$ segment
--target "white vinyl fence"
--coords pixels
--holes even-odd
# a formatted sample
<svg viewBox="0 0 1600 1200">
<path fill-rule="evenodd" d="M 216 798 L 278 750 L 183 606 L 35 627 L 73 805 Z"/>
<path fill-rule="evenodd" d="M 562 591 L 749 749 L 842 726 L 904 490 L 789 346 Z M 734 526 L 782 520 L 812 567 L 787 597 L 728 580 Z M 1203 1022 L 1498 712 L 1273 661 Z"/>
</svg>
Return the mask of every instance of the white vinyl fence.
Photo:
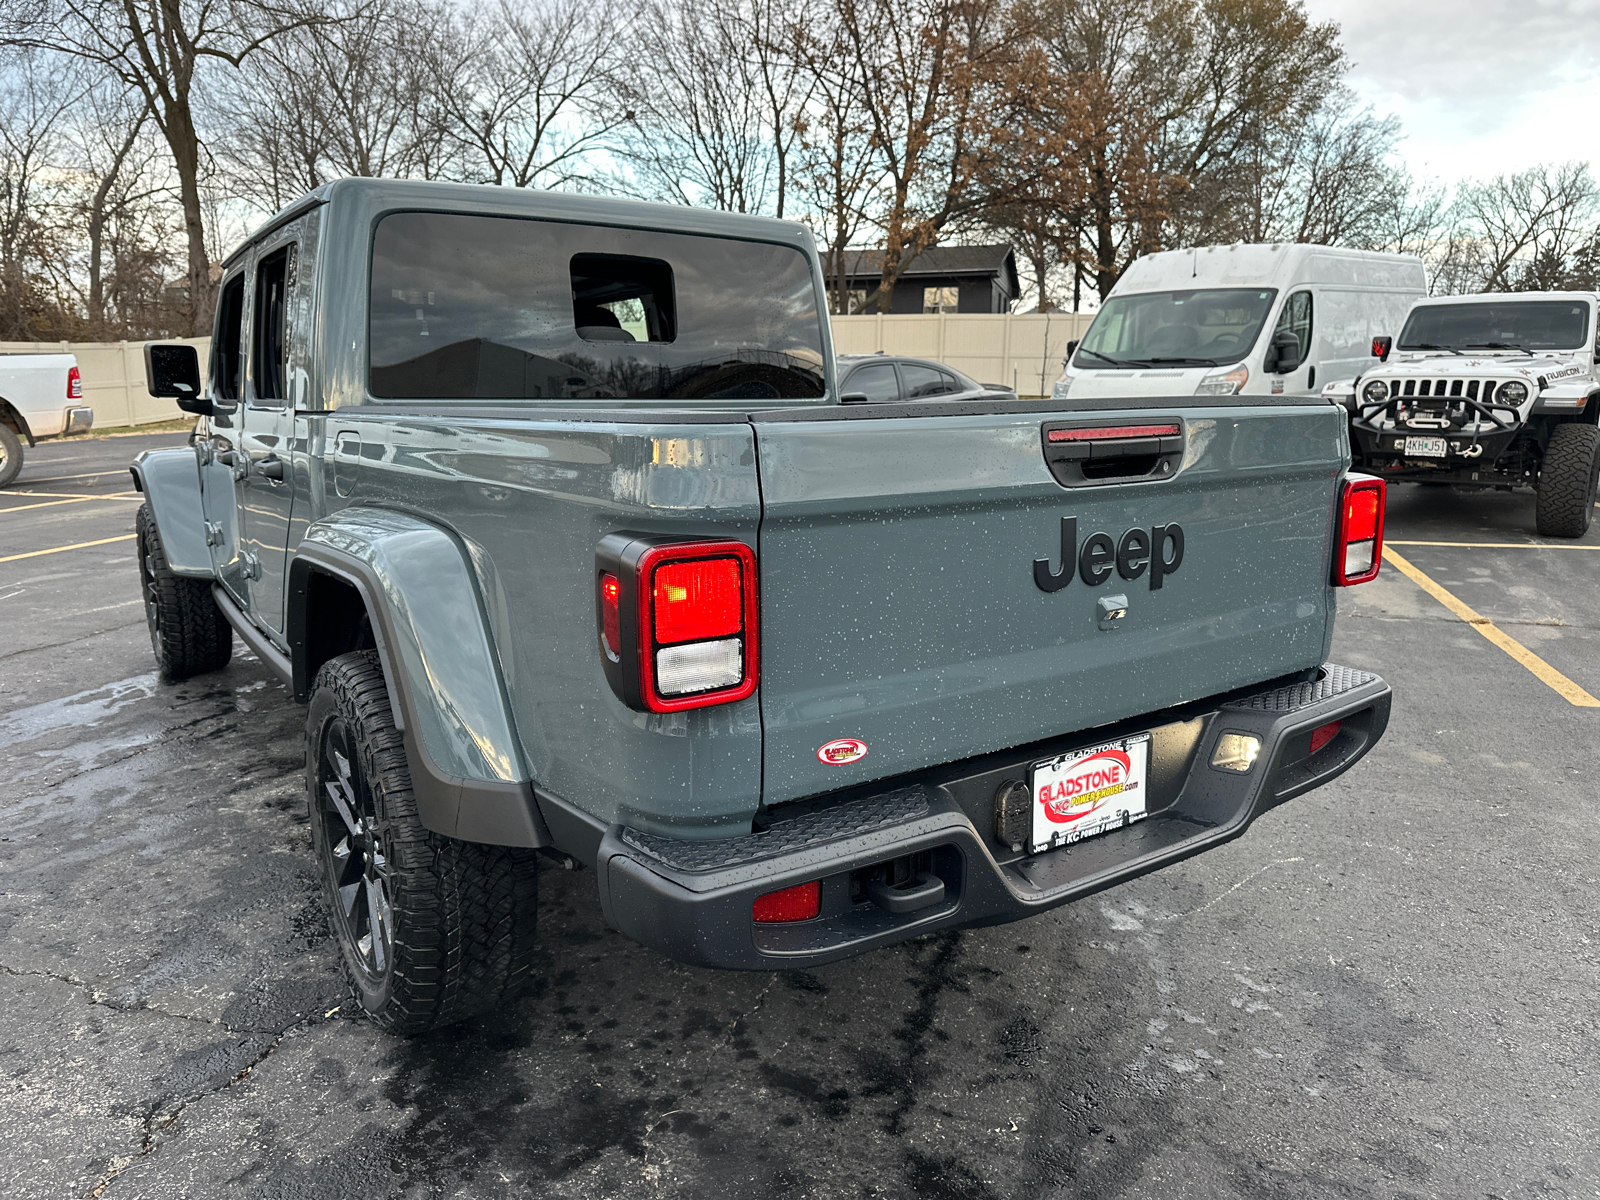
<svg viewBox="0 0 1600 1200">
<path fill-rule="evenodd" d="M 135 426 L 177 419 L 185 416 L 172 400 L 150 397 L 145 380 L 142 342 L 80 343 L 58 342 L 0 342 L 0 354 L 46 354 L 69 353 L 75 355 L 83 381 L 84 401 L 95 412 L 95 428 Z M 203 365 L 209 354 L 210 338 L 180 339 L 196 346 Z"/>
<path fill-rule="evenodd" d="M 1067 340 L 1081 338 L 1095 314 L 1089 313 L 1016 314 L 866 315 L 831 318 L 836 352 L 840 354 L 883 352 L 932 359 L 950 365 L 983 383 L 1001 383 L 1014 387 L 1021 396 L 1046 396 L 1059 374 Z"/>
<path fill-rule="evenodd" d="M 982 382 L 1010 384 L 1023 396 L 1046 396 L 1059 371 L 1067 340 L 1081 337 L 1094 314 L 1026 314 L 867 315 L 831 318 L 837 354 L 877 352 L 922 357 L 944 362 Z M 19 354 L 74 353 L 83 378 L 85 403 L 94 409 L 96 429 L 136 426 L 176 419 L 185 416 L 171 400 L 150 397 L 145 381 L 142 342 L 78 343 L 0 342 L 0 353 Z M 203 365 L 209 357 L 210 338 L 181 339 L 195 345 Z"/>
</svg>

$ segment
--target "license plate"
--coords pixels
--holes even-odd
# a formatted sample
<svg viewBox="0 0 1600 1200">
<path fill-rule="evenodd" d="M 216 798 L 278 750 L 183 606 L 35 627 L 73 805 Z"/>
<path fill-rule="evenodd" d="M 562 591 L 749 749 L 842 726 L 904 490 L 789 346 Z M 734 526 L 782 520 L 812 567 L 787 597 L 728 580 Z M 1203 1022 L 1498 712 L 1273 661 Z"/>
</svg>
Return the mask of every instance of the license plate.
<svg viewBox="0 0 1600 1200">
<path fill-rule="evenodd" d="M 1430 457 L 1447 457 L 1449 452 L 1447 439 L 1436 437 L 1409 437 L 1405 439 L 1404 452 L 1407 456 Z"/>
<path fill-rule="evenodd" d="M 1146 816 L 1146 784 L 1150 736 L 1143 734 L 1062 755 L 1033 764 L 1030 782 L 1033 805 L 1031 852 L 1039 852 L 1082 840 L 1124 826 Z"/>
</svg>

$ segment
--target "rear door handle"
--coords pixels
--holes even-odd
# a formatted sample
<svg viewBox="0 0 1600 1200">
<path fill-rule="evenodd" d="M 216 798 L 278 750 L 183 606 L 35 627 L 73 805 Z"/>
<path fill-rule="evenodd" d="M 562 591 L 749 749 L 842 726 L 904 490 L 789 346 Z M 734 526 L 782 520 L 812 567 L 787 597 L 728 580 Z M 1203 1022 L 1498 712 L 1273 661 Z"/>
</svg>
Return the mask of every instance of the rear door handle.
<svg viewBox="0 0 1600 1200">
<path fill-rule="evenodd" d="M 216 452 L 213 457 L 215 462 L 230 467 L 234 465 L 235 459 L 234 451 L 231 449 L 224 449 Z"/>
<path fill-rule="evenodd" d="M 258 465 L 258 471 L 261 476 L 272 481 L 281 482 L 284 478 L 284 465 L 282 460 L 273 456 L 261 460 Z"/>
</svg>

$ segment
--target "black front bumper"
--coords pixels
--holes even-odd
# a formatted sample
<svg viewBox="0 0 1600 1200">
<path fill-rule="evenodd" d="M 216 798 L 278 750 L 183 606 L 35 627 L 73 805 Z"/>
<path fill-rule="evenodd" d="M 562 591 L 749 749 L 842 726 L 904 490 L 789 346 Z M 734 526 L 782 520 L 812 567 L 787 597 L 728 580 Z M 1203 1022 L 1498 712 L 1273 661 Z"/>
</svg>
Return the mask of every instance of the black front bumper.
<svg viewBox="0 0 1600 1200">
<path fill-rule="evenodd" d="M 764 831 L 718 840 L 682 840 L 613 825 L 601 843 L 596 863 L 601 902 L 607 917 L 620 931 L 674 959 L 696 965 L 734 969 L 788 969 L 826 963 L 935 931 L 1008 922 L 1035 914 L 1156 870 L 1237 837 L 1263 812 L 1336 777 L 1365 755 L 1386 729 L 1392 692 L 1377 675 L 1327 664 L 1317 678 L 1167 711 L 1123 724 L 925 771 L 852 793 L 782 806 Z M 1034 855 L 1014 850 L 994 839 L 992 798 L 1007 782 L 1026 781 L 1033 762 L 1077 748 L 1148 730 L 1152 734 L 1148 816 L 1141 821 L 1070 846 Z M 820 879 L 821 913 L 809 921 L 758 925 L 751 906 L 764 893 Z M 1225 732 L 1253 734 L 1263 742 L 1254 768 L 1243 775 L 1210 766 L 1216 739 Z M 909 911 L 883 893 L 884 871 L 906 873 L 908 866 L 939 898 Z M 1338 720 L 1340 732 L 1313 754 L 1309 751 L 1312 731 Z"/>
</svg>

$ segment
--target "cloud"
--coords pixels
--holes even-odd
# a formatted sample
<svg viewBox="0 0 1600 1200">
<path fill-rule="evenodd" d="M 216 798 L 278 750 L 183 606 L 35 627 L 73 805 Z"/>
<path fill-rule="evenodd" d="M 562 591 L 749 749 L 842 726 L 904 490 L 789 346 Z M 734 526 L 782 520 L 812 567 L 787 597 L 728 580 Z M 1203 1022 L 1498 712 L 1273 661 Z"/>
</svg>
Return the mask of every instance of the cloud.
<svg viewBox="0 0 1600 1200">
<path fill-rule="evenodd" d="M 1537 162 L 1600 158 L 1600 142 L 1593 119 L 1595 89 L 1600 85 L 1600 0 L 1312 0 L 1308 6 L 1314 19 L 1338 21 L 1353 68 L 1348 81 L 1361 97 L 1380 111 L 1399 115 L 1406 135 L 1404 155 L 1418 173 L 1453 179 L 1519 169 Z"/>
</svg>

